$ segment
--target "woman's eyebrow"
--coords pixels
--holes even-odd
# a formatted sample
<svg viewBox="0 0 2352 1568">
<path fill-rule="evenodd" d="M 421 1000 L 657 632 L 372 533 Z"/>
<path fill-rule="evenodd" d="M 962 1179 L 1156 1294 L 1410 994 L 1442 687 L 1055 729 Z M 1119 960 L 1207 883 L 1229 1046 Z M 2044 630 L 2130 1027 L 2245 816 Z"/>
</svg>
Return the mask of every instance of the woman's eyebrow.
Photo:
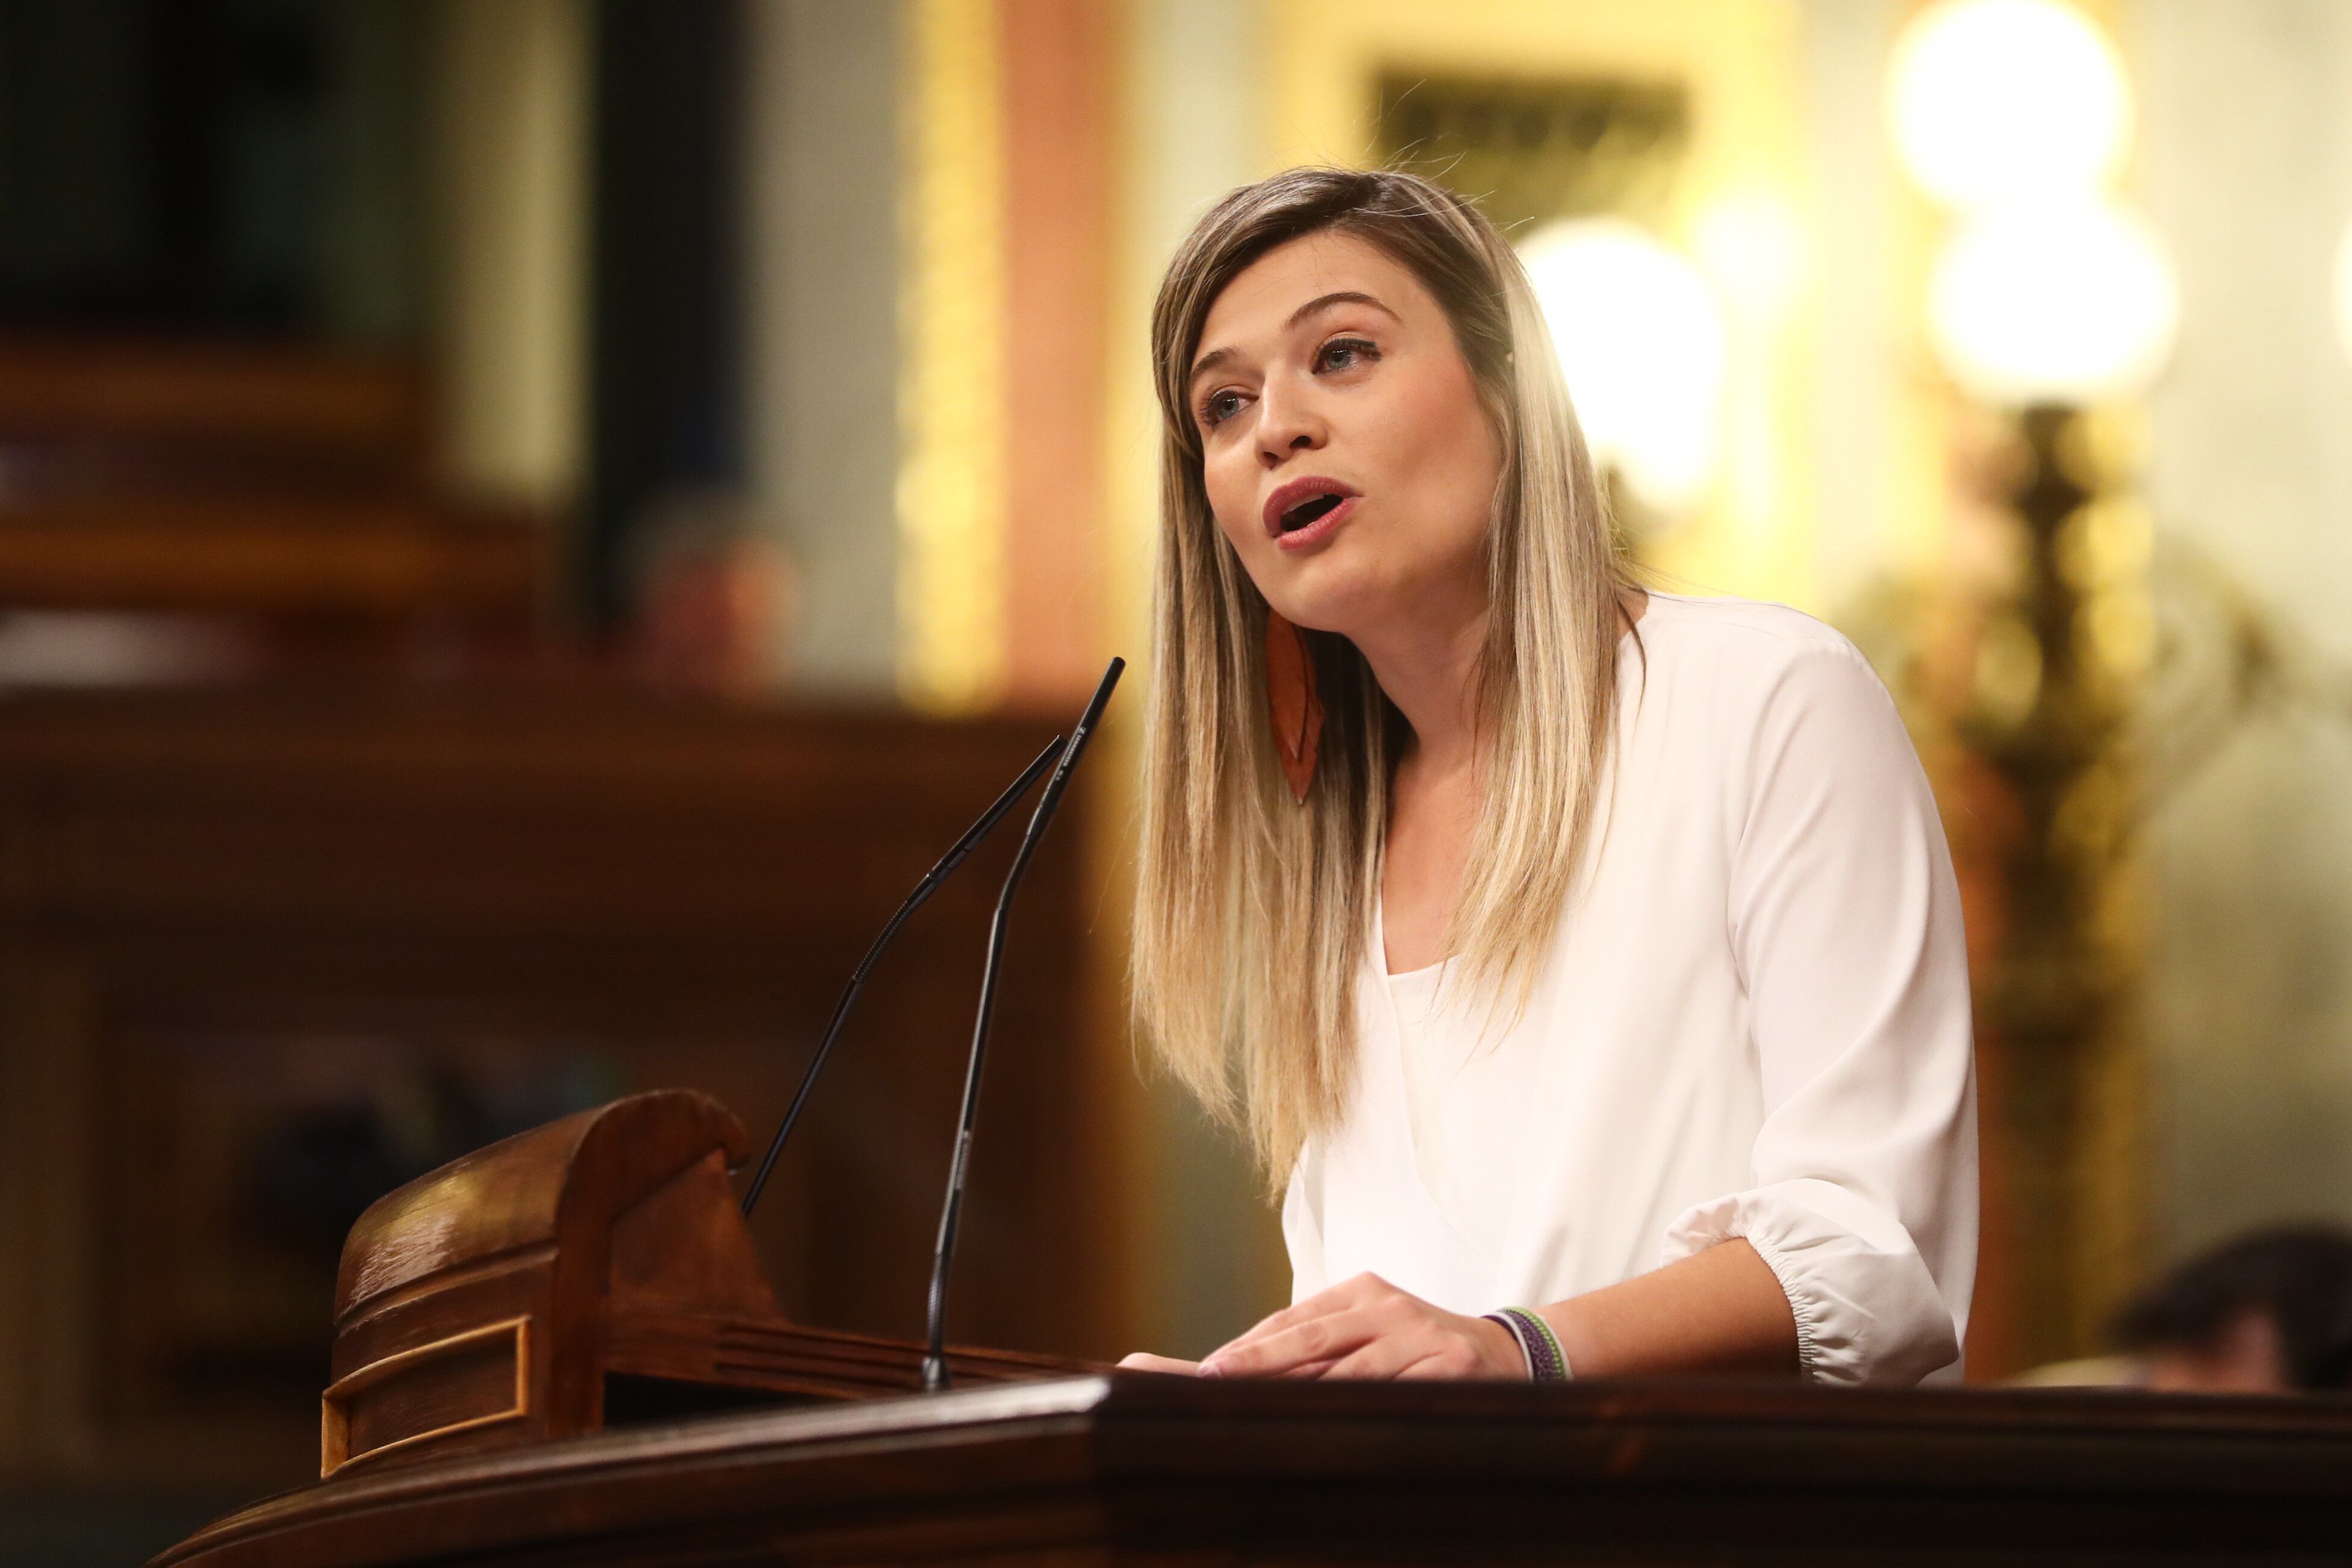
<svg viewBox="0 0 2352 1568">
<path fill-rule="evenodd" d="M 1322 310 L 1344 304 L 1361 304 L 1377 310 L 1395 320 L 1401 320 L 1396 313 L 1377 298 L 1368 293 L 1356 290 L 1339 290 L 1320 296 L 1301 306 L 1291 314 L 1286 324 L 1286 328 L 1294 328 L 1311 316 Z"/>
<path fill-rule="evenodd" d="M 1221 347 L 1202 355 L 1195 362 L 1188 374 L 1187 383 L 1196 380 L 1202 374 L 1234 357 L 1234 352 L 1232 348 Z"/>
<path fill-rule="evenodd" d="M 1374 295 L 1356 290 L 1339 290 L 1319 296 L 1295 310 L 1285 323 L 1286 330 L 1293 329 L 1315 313 L 1344 304 L 1361 304 L 1379 310 L 1395 320 L 1402 320 Z M 1227 347 L 1220 347 L 1203 354 L 1194 362 L 1187 376 L 1188 384 L 1204 374 L 1234 357 L 1234 351 Z"/>
</svg>

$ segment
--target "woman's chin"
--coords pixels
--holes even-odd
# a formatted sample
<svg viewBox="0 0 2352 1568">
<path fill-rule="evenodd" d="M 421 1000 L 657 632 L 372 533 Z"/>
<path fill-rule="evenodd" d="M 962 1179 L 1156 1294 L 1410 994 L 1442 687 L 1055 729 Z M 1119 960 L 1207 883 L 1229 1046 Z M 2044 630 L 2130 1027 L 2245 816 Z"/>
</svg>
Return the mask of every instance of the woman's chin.
<svg viewBox="0 0 2352 1568">
<path fill-rule="evenodd" d="M 1266 595 L 1269 603 L 1283 618 L 1302 628 L 1352 637 L 1360 630 L 1380 624 L 1381 596 L 1349 572 L 1315 569 L 1328 564 L 1319 561 L 1307 563 L 1308 570 L 1286 574 L 1290 580 L 1276 583 L 1275 592 Z"/>
</svg>

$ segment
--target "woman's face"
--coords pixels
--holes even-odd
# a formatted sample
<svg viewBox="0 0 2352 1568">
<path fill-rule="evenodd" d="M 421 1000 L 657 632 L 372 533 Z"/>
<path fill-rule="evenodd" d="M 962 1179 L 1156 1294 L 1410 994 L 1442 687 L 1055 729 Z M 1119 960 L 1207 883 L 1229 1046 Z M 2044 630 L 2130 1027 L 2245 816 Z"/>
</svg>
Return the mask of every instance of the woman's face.
<svg viewBox="0 0 2352 1568">
<path fill-rule="evenodd" d="M 1501 451 L 1443 309 L 1409 269 L 1361 238 L 1325 232 L 1284 244 L 1239 273 L 1211 305 L 1191 373 L 1189 406 L 1203 444 L 1205 489 L 1218 524 L 1268 603 L 1292 623 L 1359 639 L 1387 626 L 1485 608 L 1485 545 Z"/>
</svg>

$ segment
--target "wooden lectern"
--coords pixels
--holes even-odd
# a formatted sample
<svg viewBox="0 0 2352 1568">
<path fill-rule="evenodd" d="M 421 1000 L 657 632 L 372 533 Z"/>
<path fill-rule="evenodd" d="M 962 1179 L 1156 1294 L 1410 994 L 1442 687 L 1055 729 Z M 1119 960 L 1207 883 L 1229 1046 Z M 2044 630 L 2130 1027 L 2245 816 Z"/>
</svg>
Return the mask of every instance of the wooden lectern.
<svg viewBox="0 0 2352 1568">
<path fill-rule="evenodd" d="M 704 1096 L 666 1091 L 616 1102 L 487 1148 L 381 1200 L 351 1233 L 342 1263 L 320 1481 L 223 1519 L 163 1555 L 155 1568 L 749 1568 L 789 1563 L 1315 1563 L 2307 1564 L 2352 1556 L 2352 1400 L 2204 1400 L 2112 1393 L 1837 1391 L 1790 1385 L 1247 1383 L 1134 1374 L 1042 1379 L 1073 1363 L 975 1351 L 951 1358 L 962 1392 L 893 1399 L 918 1386 L 917 1346 L 789 1326 L 761 1277 L 727 1174 L 744 1152 L 740 1126 Z M 678 1416 L 745 1399 L 799 1401 L 802 1407 Z"/>
<path fill-rule="evenodd" d="M 415 1181 L 372 1205 L 348 1236 L 338 1277 L 331 1383 L 322 1399 L 321 1474 L 575 1436 L 633 1419 L 792 1401 L 859 1399 L 918 1390 L 921 1349 L 902 1342 L 793 1327 L 779 1311 L 741 1217 L 729 1173 L 747 1152 L 738 1121 L 707 1095 L 675 1090 L 640 1094 L 502 1141 Z M 957 1382 L 978 1384 L 1066 1374 L 1085 1363 L 1000 1352 L 955 1351 L 949 1362 Z"/>
<path fill-rule="evenodd" d="M 155 1568 L 768 1568 L 785 1563 L 960 1563 L 1089 1564 L 1586 1563 L 1895 1568 L 1898 1565 L 2275 1565 L 2343 1563 L 2352 1546 L 2352 1402 L 2169 1398 L 2120 1393 L 1834 1391 L 1790 1385 L 1252 1384 L 1134 1374 L 1083 1378 L 802 1411 L 725 1415 L 338 1478 L 245 1510 L 163 1554 Z"/>
</svg>

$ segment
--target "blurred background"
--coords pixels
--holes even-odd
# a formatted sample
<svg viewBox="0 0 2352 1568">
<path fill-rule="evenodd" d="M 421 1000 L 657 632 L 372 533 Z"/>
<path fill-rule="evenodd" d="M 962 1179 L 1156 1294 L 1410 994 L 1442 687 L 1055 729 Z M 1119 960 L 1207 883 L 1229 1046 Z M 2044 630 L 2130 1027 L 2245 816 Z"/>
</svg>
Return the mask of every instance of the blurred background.
<svg viewBox="0 0 2352 1568">
<path fill-rule="evenodd" d="M 1301 161 L 1407 163 L 1480 198 L 1529 261 L 1632 546 L 1665 588 L 1784 600 L 1853 636 L 1897 693 L 1938 790 L 1968 899 L 1985 1102 L 1986 1232 L 1969 1373 L 1998 1380 L 2097 1352 L 2118 1304 L 2177 1259 L 2256 1225 L 2352 1215 L 2352 7 L 2319 0 L 0 0 L 0 1561 L 131 1562 L 224 1507 L 310 1475 L 341 1237 L 373 1196 L 485 1141 L 642 1086 L 702 1087 L 765 1133 L 863 943 L 923 868 L 1082 699 L 1109 653 L 1145 654 L 1156 433 L 1143 328 L 1160 268 L 1193 217 L 1231 185 Z M 1278 1234 L 1237 1148 L 1135 1064 L 1118 1006 L 1139 691 L 1130 689 L 1020 911 L 964 1248 L 956 1337 L 1078 1355 L 1203 1350 L 1286 1296 Z M 926 911 L 885 964 L 756 1229 L 786 1309 L 803 1322 L 913 1334 L 1000 845 Z"/>
</svg>

